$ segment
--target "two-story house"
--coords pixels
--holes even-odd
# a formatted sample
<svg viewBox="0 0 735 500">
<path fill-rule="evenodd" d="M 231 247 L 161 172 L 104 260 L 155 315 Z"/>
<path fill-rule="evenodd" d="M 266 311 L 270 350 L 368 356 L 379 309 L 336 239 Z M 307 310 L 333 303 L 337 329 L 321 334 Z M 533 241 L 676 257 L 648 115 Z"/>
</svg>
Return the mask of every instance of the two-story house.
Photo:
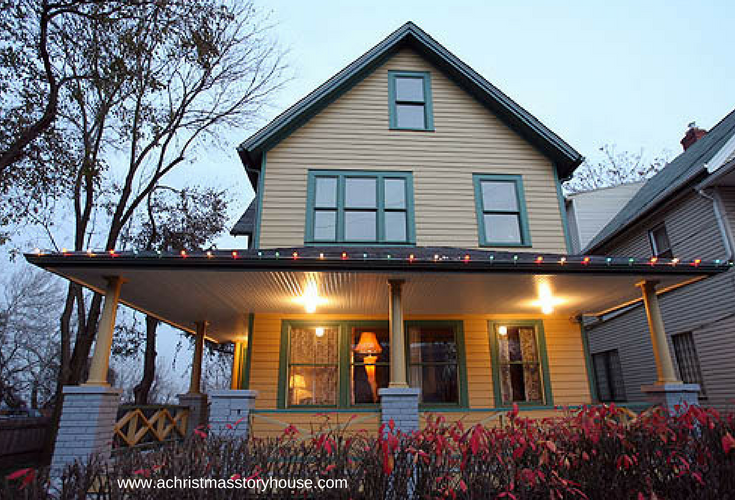
<svg viewBox="0 0 735 500">
<path fill-rule="evenodd" d="M 685 151 L 649 180 L 588 245 L 586 252 L 614 255 L 627 255 L 640 258 L 686 256 L 719 261 L 732 267 L 735 225 L 735 110 L 708 132 L 692 127 L 681 142 Z M 700 401 L 719 409 L 731 408 L 735 402 L 735 271 L 731 271 L 681 287 L 661 292 L 659 300 L 670 345 L 679 376 L 683 381 L 701 385 Z M 617 310 L 612 310 L 590 322 L 587 327 L 595 370 L 599 398 L 603 401 L 641 401 L 646 398 L 639 388 L 657 373 L 649 337 L 639 334 L 647 329 L 645 312 L 639 302 Z"/>
<path fill-rule="evenodd" d="M 253 236 L 248 249 L 199 253 L 106 252 L 26 255 L 31 262 L 107 295 L 89 380 L 86 386 L 68 388 L 63 407 L 92 391 L 96 405 L 114 405 L 115 391 L 103 385 L 118 302 L 147 313 L 197 336 L 190 393 L 182 399 L 196 415 L 207 397 L 198 393 L 203 339 L 236 343 L 231 389 L 209 393 L 212 432 L 230 427 L 263 436 L 277 434 L 293 425 L 305 434 L 325 411 L 336 421 L 373 432 L 391 419 L 403 432 L 417 429 L 430 411 L 472 423 L 489 423 L 516 405 L 530 416 L 553 416 L 556 407 L 591 404 L 591 366 L 578 317 L 601 312 L 644 296 L 663 369 L 653 393 L 675 392 L 684 397 L 690 387 L 675 383 L 657 304 L 656 285 L 669 288 L 722 270 L 714 262 L 571 255 L 559 180 L 569 177 L 582 158 L 572 147 L 414 24 L 408 22 L 240 145 L 239 155 L 258 195 L 233 232 Z"/>
</svg>

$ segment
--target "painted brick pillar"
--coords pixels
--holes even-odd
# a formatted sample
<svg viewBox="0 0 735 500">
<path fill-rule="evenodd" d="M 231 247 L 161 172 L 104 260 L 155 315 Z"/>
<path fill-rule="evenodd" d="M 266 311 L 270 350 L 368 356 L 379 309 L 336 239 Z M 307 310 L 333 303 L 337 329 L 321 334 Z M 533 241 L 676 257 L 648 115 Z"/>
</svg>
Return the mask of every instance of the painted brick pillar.
<svg viewBox="0 0 735 500">
<path fill-rule="evenodd" d="M 254 390 L 235 390 L 229 389 L 213 391 L 209 394 L 211 402 L 209 418 L 210 431 L 213 435 L 232 436 L 248 438 L 251 412 L 254 408 L 258 392 Z"/>
<path fill-rule="evenodd" d="M 97 455 L 104 460 L 109 459 L 111 455 L 113 436 L 122 390 L 103 386 L 64 386 L 63 391 L 63 406 L 51 466 L 51 476 L 56 477 L 61 476 L 65 467 L 73 463 L 77 460 L 83 461 L 92 455 Z"/>
<path fill-rule="evenodd" d="M 189 407 L 189 412 L 187 420 L 186 436 L 190 436 L 198 426 L 206 427 L 208 423 L 208 399 L 206 394 L 198 393 L 187 393 L 178 395 L 179 405 Z"/>
<path fill-rule="evenodd" d="M 388 425 L 391 420 L 395 423 L 395 429 L 403 433 L 409 434 L 419 430 L 419 411 L 418 407 L 419 401 L 420 389 L 407 387 L 403 388 L 388 388 L 379 389 L 381 405 L 381 424 Z"/>
</svg>

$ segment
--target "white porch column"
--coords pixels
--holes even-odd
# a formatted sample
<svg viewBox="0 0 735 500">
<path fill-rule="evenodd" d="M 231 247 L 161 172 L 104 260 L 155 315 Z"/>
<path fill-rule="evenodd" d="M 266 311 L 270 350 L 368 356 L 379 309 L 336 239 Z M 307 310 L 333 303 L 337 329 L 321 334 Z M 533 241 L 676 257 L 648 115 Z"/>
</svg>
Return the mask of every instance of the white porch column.
<svg viewBox="0 0 735 500">
<path fill-rule="evenodd" d="M 390 334 L 390 382 L 388 388 L 383 388 L 378 391 L 381 403 L 381 422 L 387 426 L 392 422 L 396 431 L 404 433 L 410 433 L 419 430 L 419 412 L 418 408 L 420 393 L 420 388 L 409 388 L 407 381 L 405 347 L 405 333 L 403 315 L 402 297 L 401 293 L 404 280 L 389 280 L 390 293 L 389 312 Z"/>
<path fill-rule="evenodd" d="M 390 332 L 389 336 L 390 346 L 390 380 L 389 387 L 394 388 L 408 388 L 406 371 L 405 352 L 405 333 L 404 328 L 402 298 L 401 294 L 403 285 L 405 281 L 396 279 L 397 280 L 389 280 L 390 293 L 389 314 Z"/>
<path fill-rule="evenodd" d="M 676 376 L 662 317 L 660 310 L 655 288 L 658 282 L 646 280 L 636 284 L 641 288 L 656 363 L 657 373 L 657 379 L 656 384 L 678 384 L 682 383 Z"/>
<path fill-rule="evenodd" d="M 108 284 L 105 295 L 105 299 L 97 333 L 94 352 L 87 381 L 84 385 L 89 386 L 99 386 L 108 387 L 109 385 L 107 378 L 109 367 L 110 356 L 120 292 L 123 281 L 121 277 L 117 276 L 107 277 Z"/>
<path fill-rule="evenodd" d="M 59 477 L 67 466 L 78 460 L 85 461 L 90 455 L 97 455 L 103 460 L 109 459 L 111 454 L 114 429 L 122 390 L 109 387 L 108 378 L 109 361 L 122 280 L 119 276 L 107 277 L 108 284 L 101 317 L 99 322 L 94 352 L 87 382 L 79 386 L 64 386 L 63 391 L 63 405 L 51 465 L 51 478 Z"/>
<path fill-rule="evenodd" d="M 698 393 L 700 389 L 699 384 L 684 384 L 676 375 L 656 292 L 657 281 L 646 280 L 637 284 L 641 289 L 655 358 L 657 373 L 657 381 L 652 385 L 644 386 L 640 389 L 647 395 L 647 399 L 653 404 L 662 406 L 672 413 L 678 413 L 686 406 L 698 405 Z"/>
</svg>

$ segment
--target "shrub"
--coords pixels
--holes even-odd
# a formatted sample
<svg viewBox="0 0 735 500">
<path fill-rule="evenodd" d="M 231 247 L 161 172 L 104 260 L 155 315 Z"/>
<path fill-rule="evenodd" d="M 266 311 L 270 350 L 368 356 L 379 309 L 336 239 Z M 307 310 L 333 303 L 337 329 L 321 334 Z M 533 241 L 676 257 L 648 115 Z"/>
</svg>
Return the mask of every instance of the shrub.
<svg viewBox="0 0 735 500">
<path fill-rule="evenodd" d="M 0 498 L 82 498 L 91 491 L 103 499 L 270 498 L 409 498 L 456 498 L 559 499 L 563 498 L 710 499 L 734 498 L 735 484 L 735 416 L 722 416 L 713 410 L 692 407 L 674 418 L 657 408 L 636 416 L 616 406 L 594 406 L 564 413 L 561 418 L 533 420 L 520 417 L 516 408 L 504 424 L 497 427 L 464 426 L 461 420 L 450 424 L 440 415 L 430 416 L 423 430 L 406 436 L 387 425 L 381 428 L 379 436 L 332 427 L 325 415 L 325 423 L 308 436 L 302 436 L 291 426 L 278 438 L 247 440 L 209 436 L 202 431 L 186 442 L 153 451 L 129 453 L 108 464 L 95 459 L 68 468 L 59 482 L 49 484 L 46 471 L 21 471 L 5 478 L 0 487 Z M 241 489 L 118 490 L 115 478 L 172 479 L 176 477 L 227 479 L 270 478 L 347 478 L 347 489 L 313 490 L 246 491 Z"/>
</svg>

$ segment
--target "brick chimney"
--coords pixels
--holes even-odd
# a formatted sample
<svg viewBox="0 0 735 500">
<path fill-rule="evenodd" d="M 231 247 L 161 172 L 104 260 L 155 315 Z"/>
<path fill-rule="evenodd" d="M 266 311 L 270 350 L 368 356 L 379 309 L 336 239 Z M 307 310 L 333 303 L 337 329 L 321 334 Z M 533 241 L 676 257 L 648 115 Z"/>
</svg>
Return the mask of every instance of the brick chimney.
<svg viewBox="0 0 735 500">
<path fill-rule="evenodd" d="M 691 146 L 707 134 L 707 131 L 696 126 L 696 122 L 691 122 L 687 131 L 684 137 L 680 142 L 683 147 L 685 151 Z"/>
</svg>

